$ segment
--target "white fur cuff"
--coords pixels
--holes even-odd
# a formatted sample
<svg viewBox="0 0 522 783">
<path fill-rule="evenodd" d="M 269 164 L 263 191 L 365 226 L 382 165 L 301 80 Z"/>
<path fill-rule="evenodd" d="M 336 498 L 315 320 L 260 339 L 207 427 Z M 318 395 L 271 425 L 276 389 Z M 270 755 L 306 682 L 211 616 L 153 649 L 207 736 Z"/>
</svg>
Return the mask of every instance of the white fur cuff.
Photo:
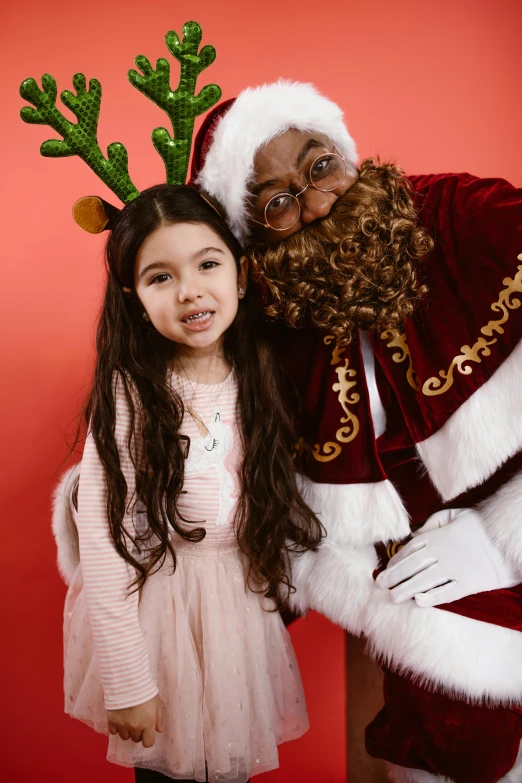
<svg viewBox="0 0 522 783">
<path fill-rule="evenodd" d="M 368 639 L 369 650 L 372 655 L 398 673 L 412 674 L 417 681 L 460 699 L 497 704 L 509 705 L 522 702 L 522 633 L 503 627 L 475 620 L 436 608 L 418 607 L 414 601 L 396 605 L 392 603 L 389 590 L 377 589 L 371 595 L 364 632 Z"/>
<path fill-rule="evenodd" d="M 479 508 L 484 525 L 489 536 L 508 562 L 514 565 L 520 572 L 522 582 L 522 473 L 519 473 L 492 496 L 482 503 Z"/>
<path fill-rule="evenodd" d="M 309 609 L 314 609 L 353 634 L 360 635 L 363 629 L 365 612 L 370 596 L 376 590 L 372 574 L 377 565 L 377 556 L 372 545 L 362 548 L 342 547 L 325 538 L 316 552 L 310 551 L 292 560 L 292 582 L 296 588 L 296 593 L 291 597 L 290 608 L 296 611 L 303 612 Z"/>
<path fill-rule="evenodd" d="M 389 763 L 386 763 L 386 769 L 389 781 L 392 783 L 453 783 L 449 778 L 440 776 L 421 770 L 412 769 L 406 768 Z"/>
<path fill-rule="evenodd" d="M 488 381 L 463 403 L 439 431 L 417 445 L 417 450 L 429 473 L 430 477 L 445 502 L 488 479 L 503 463 L 522 449 L 522 340 Z"/>
<path fill-rule="evenodd" d="M 328 484 L 316 483 L 303 476 L 298 476 L 299 488 L 306 501 L 326 528 L 328 539 L 340 545 L 362 546 L 371 543 L 405 539 L 410 533 L 409 518 L 400 498 L 392 483 L 388 480 L 379 482 L 354 484 Z"/>
<path fill-rule="evenodd" d="M 74 511 L 71 496 L 75 481 L 80 472 L 80 462 L 66 471 L 61 478 L 53 494 L 52 513 L 52 528 L 57 547 L 57 563 L 60 574 L 67 585 L 71 583 L 75 571 L 80 561 L 79 552 L 78 532 L 74 519 Z"/>
</svg>

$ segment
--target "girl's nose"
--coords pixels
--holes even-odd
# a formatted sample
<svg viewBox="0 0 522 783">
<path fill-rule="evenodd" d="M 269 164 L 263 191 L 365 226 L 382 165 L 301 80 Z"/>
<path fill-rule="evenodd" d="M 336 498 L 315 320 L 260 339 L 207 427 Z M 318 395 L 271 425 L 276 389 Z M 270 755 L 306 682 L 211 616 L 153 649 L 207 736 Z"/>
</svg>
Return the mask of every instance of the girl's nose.
<svg viewBox="0 0 522 783">
<path fill-rule="evenodd" d="M 310 187 L 304 192 L 300 198 L 301 202 L 301 219 L 303 223 L 308 224 L 315 220 L 326 217 L 329 213 L 337 197 L 333 192 L 322 192 Z"/>
<path fill-rule="evenodd" d="M 202 296 L 201 288 L 197 285 L 197 281 L 190 279 L 181 282 L 178 288 L 178 298 L 180 303 L 190 302 L 194 302 Z"/>
</svg>

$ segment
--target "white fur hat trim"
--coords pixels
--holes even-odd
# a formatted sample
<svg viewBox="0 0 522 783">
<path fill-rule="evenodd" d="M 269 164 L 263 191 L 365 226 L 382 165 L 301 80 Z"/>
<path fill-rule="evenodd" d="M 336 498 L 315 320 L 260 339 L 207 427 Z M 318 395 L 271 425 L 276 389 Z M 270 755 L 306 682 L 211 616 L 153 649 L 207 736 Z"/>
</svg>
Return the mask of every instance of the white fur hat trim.
<svg viewBox="0 0 522 783">
<path fill-rule="evenodd" d="M 349 164 L 357 165 L 358 159 L 355 142 L 349 134 L 343 119 L 343 113 L 339 106 L 325 97 L 311 84 L 280 80 L 276 82 L 244 90 L 217 124 L 212 141 L 196 183 L 213 197 L 225 208 L 229 225 L 236 237 L 243 243 L 248 234 L 246 203 L 249 184 L 253 176 L 255 155 L 259 148 L 290 128 L 320 133 L 329 137 Z"/>
</svg>

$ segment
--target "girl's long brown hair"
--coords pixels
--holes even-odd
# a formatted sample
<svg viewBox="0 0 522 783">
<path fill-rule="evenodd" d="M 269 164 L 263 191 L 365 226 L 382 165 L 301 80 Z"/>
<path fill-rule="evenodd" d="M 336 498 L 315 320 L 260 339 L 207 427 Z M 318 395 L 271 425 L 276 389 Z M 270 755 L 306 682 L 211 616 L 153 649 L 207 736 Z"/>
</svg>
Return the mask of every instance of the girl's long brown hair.
<svg viewBox="0 0 522 783">
<path fill-rule="evenodd" d="M 185 540 L 199 542 L 205 535 L 204 528 L 188 526 L 176 508 L 183 485 L 185 457 L 190 438 L 179 433 L 184 411 L 183 401 L 168 383 L 168 369 L 177 347 L 143 320 L 143 309 L 135 293 L 124 293 L 123 287 L 133 290 L 136 255 L 145 238 L 161 225 L 187 222 L 207 224 L 226 244 L 238 262 L 243 251 L 220 216 L 191 187 L 162 185 L 146 190 L 123 210 L 108 240 L 106 251 L 108 280 L 96 338 L 97 356 L 92 389 L 84 413 L 105 470 L 108 490 L 107 510 L 110 532 L 117 552 L 136 569 L 138 587 L 169 558 L 176 568 L 176 554 L 170 538 L 173 530 Z M 278 608 L 285 605 L 292 587 L 287 568 L 288 550 L 300 552 L 317 547 L 322 535 L 322 526 L 298 493 L 291 451 L 295 439 L 291 421 L 282 395 L 283 381 L 275 364 L 257 308 L 249 293 L 240 301 L 238 313 L 225 338 L 225 352 L 233 364 L 238 380 L 238 411 L 244 456 L 241 478 L 242 488 L 234 525 L 239 545 L 249 560 L 248 584 L 276 601 Z M 122 383 L 130 412 L 131 430 L 127 445 L 135 467 L 136 493 L 129 498 L 115 437 L 116 416 L 114 390 L 115 382 Z M 148 525 L 145 532 L 128 531 L 123 524 L 124 515 L 139 501 L 145 505 Z"/>
</svg>

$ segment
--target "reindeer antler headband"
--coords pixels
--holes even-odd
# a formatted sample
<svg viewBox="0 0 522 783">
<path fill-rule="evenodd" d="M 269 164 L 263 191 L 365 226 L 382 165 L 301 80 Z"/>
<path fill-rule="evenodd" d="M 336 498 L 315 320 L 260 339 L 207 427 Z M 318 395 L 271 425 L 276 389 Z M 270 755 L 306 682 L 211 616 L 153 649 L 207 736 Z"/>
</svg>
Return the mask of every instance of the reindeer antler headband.
<svg viewBox="0 0 522 783">
<path fill-rule="evenodd" d="M 164 58 L 157 59 L 156 71 L 145 56 L 139 54 L 134 61 L 141 72 L 129 69 L 128 78 L 134 86 L 166 112 L 172 124 L 172 137 L 167 129 L 158 126 L 152 133 L 153 145 L 162 158 L 166 168 L 166 182 L 170 184 L 185 184 L 188 166 L 195 118 L 213 106 L 221 98 L 221 89 L 215 84 L 206 85 L 196 96 L 196 81 L 200 73 L 214 62 L 216 54 L 215 48 L 207 44 L 198 53 L 203 31 L 198 23 L 189 20 L 183 27 L 182 41 L 174 31 L 166 33 L 165 42 L 170 52 L 180 63 L 179 83 L 175 91 L 170 88 L 170 63 Z M 140 193 L 129 177 L 127 150 L 123 144 L 115 142 L 108 146 L 106 158 L 100 148 L 97 137 L 102 90 L 100 82 L 92 78 L 87 89 L 85 76 L 79 72 L 72 78 L 76 94 L 66 89 L 60 95 L 62 103 L 76 115 L 77 123 L 70 122 L 56 105 L 57 87 L 55 79 L 49 73 L 42 76 L 42 90 L 33 78 L 25 79 L 20 88 L 20 95 L 36 108 L 27 106 L 21 109 L 21 117 L 26 123 L 48 125 L 62 136 L 62 140 L 47 140 L 42 143 L 40 151 L 43 156 L 54 158 L 79 156 L 126 205 Z M 89 196 L 77 202 L 73 212 L 76 222 L 87 231 L 98 233 L 109 227 L 119 210 L 98 197 Z"/>
</svg>

